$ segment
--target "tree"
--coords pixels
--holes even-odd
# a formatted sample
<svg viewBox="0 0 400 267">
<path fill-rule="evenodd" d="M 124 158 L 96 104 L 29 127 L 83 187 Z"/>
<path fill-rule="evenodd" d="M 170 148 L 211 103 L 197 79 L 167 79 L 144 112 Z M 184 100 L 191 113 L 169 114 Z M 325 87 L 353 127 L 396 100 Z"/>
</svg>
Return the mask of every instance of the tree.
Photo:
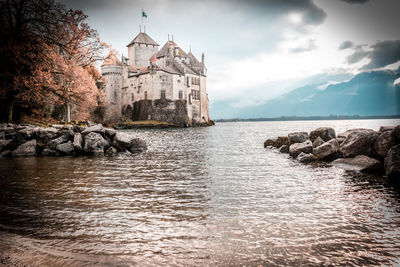
<svg viewBox="0 0 400 267">
<path fill-rule="evenodd" d="M 0 119 L 9 121 L 18 120 L 23 113 L 45 116 L 46 112 L 52 107 L 73 104 L 76 110 L 75 114 L 77 119 L 86 119 L 89 115 L 89 110 L 101 102 L 102 96 L 96 85 L 96 80 L 101 78 L 94 66 L 95 62 L 101 58 L 101 53 L 105 45 L 99 38 L 98 33 L 85 23 L 87 16 L 82 11 L 69 9 L 64 6 L 51 0 L 0 0 L 0 51 L 0 97 L 2 114 L 8 114 L 5 118 Z"/>
</svg>

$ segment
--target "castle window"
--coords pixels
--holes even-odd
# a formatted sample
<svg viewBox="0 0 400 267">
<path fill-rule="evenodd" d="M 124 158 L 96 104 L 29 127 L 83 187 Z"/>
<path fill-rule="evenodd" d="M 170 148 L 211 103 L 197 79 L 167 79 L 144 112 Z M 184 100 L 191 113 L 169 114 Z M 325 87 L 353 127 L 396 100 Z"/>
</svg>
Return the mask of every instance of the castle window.
<svg viewBox="0 0 400 267">
<path fill-rule="evenodd" d="M 137 92 L 140 93 L 141 86 L 138 86 L 138 88 Z"/>
<path fill-rule="evenodd" d="M 146 92 L 145 90 L 144 95 L 145 100 L 147 100 L 147 90 Z"/>
<path fill-rule="evenodd" d="M 165 90 L 161 90 L 160 98 L 163 99 L 167 98 L 166 97 L 166 93 Z"/>
<path fill-rule="evenodd" d="M 192 94 L 189 94 L 188 98 L 189 104 L 192 104 Z"/>
<path fill-rule="evenodd" d="M 117 100 L 117 98 L 118 96 L 116 91 L 114 91 L 114 102 L 118 101 Z"/>
<path fill-rule="evenodd" d="M 134 94 L 132 92 L 131 96 L 131 100 L 133 103 L 134 99 Z"/>
<path fill-rule="evenodd" d="M 182 99 L 183 97 L 183 92 L 181 91 L 179 91 L 179 99 Z"/>
</svg>

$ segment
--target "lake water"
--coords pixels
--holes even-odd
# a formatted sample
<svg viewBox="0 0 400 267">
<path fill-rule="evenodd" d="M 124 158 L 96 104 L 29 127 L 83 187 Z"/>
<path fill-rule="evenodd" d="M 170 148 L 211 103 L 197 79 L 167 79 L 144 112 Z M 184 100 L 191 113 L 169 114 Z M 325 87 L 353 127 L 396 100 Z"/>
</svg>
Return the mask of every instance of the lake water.
<svg viewBox="0 0 400 267">
<path fill-rule="evenodd" d="M 337 168 L 315 168 L 301 164 L 276 151 L 263 148 L 264 139 L 297 131 L 309 131 L 321 126 L 332 126 L 337 133 L 352 128 L 364 127 L 378 130 L 380 125 L 400 125 L 400 120 L 360 120 L 352 121 L 247 122 L 220 123 L 213 127 L 181 129 L 133 130 L 127 132 L 146 140 L 149 146 L 148 151 L 135 156 L 120 155 L 116 157 L 57 157 L 0 159 L 0 265 L 59 266 L 200 266 L 346 265 L 353 266 L 378 265 L 400 265 L 400 192 L 379 177 L 352 176 Z"/>
</svg>

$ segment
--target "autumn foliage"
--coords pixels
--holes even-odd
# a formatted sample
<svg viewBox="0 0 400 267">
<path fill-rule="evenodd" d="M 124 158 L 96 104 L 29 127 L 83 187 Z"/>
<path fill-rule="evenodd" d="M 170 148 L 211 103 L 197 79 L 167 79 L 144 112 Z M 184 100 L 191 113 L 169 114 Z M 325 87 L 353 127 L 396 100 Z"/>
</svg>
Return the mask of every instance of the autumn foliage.
<svg viewBox="0 0 400 267">
<path fill-rule="evenodd" d="M 0 16 L 0 81 L 1 121 L 19 121 L 22 116 L 51 117 L 65 120 L 65 111 L 67 106 L 71 107 L 72 119 L 79 120 L 87 119 L 92 111 L 102 103 L 103 97 L 98 85 L 101 77 L 94 65 L 96 61 L 101 59 L 101 53 L 105 45 L 99 38 L 97 32 L 86 23 L 87 15 L 78 10 L 69 10 L 64 6 L 51 0 L 0 0 L 1 11 Z"/>
</svg>

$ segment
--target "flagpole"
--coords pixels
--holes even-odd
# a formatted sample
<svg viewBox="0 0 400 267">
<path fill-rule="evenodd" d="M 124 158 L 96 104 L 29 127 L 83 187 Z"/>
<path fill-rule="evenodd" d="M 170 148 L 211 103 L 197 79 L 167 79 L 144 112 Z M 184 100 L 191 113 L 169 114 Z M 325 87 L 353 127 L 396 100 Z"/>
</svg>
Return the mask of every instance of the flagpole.
<svg viewBox="0 0 400 267">
<path fill-rule="evenodd" d="M 143 28 L 143 9 L 142 7 L 141 19 L 142 23 L 142 27 L 140 28 Z M 142 31 L 142 30 L 141 29 L 141 31 Z"/>
</svg>

